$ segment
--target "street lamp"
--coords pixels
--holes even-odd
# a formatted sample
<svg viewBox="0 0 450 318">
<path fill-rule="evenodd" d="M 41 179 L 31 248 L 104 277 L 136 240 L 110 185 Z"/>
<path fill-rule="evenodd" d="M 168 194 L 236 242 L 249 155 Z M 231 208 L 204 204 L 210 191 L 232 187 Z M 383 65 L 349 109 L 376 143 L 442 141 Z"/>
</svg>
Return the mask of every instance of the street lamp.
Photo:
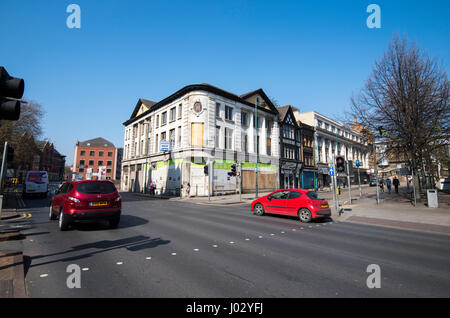
<svg viewBox="0 0 450 318">
<path fill-rule="evenodd" d="M 258 169 L 259 153 L 258 134 L 258 120 L 257 109 L 259 105 L 259 99 L 257 96 L 255 104 L 255 113 L 254 111 L 255 117 L 254 127 L 255 131 L 255 139 L 254 141 L 256 145 L 256 167 L 255 171 L 256 175 L 255 192 L 255 198 L 258 198 Z"/>
<path fill-rule="evenodd" d="M 149 131 L 148 127 L 150 127 L 149 122 L 147 121 L 145 122 L 144 123 L 144 128 L 146 132 L 145 136 L 146 138 L 146 166 L 145 164 L 146 169 L 145 173 L 144 192 L 146 195 L 147 191 L 148 173 L 149 169 L 148 165 L 149 149 Z"/>
</svg>

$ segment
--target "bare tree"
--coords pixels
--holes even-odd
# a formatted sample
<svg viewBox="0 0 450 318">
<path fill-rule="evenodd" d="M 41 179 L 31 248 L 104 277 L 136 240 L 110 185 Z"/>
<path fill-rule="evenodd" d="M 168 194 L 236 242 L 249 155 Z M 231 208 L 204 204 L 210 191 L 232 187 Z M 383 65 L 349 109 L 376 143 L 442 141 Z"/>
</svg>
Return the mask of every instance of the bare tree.
<svg viewBox="0 0 450 318">
<path fill-rule="evenodd" d="M 31 165 L 34 157 L 38 152 L 35 142 L 42 134 L 42 128 L 41 124 L 44 113 L 41 105 L 33 101 L 29 101 L 21 105 L 21 112 L 19 120 L 16 121 L 0 120 L 0 146 L 2 149 L 5 141 L 6 141 L 15 148 L 13 168 L 31 169 Z"/>
<path fill-rule="evenodd" d="M 450 131 L 449 92 L 450 87 L 447 75 L 442 66 L 436 59 L 432 59 L 414 43 L 409 43 L 406 36 L 401 38 L 394 36 L 393 40 L 382 58 L 375 62 L 372 73 L 360 93 L 351 99 L 351 115 L 356 118 L 365 128 L 368 135 L 375 136 L 387 145 L 386 154 L 409 157 L 414 169 L 421 169 L 426 162 L 430 163 L 432 155 L 449 144 Z"/>
</svg>

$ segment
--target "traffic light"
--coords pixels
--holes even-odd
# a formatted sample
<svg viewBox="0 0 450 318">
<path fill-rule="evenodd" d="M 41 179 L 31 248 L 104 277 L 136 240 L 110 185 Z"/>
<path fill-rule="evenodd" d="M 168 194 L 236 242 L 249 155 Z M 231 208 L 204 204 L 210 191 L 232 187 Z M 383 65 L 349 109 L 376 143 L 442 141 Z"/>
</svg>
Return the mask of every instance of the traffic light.
<svg viewBox="0 0 450 318">
<path fill-rule="evenodd" d="M 14 158 L 14 148 L 12 147 L 8 144 L 7 147 L 7 162 L 12 162 Z"/>
<path fill-rule="evenodd" d="M 18 120 L 20 116 L 20 99 L 22 98 L 24 90 L 24 81 L 23 79 L 10 76 L 4 67 L 0 66 L 0 119 L 9 120 Z"/>
<path fill-rule="evenodd" d="M 204 173 L 207 177 L 208 176 L 209 168 L 210 167 L 206 164 L 205 163 L 204 169 Z"/>
<path fill-rule="evenodd" d="M 336 171 L 339 172 L 345 172 L 345 161 L 344 157 L 340 156 L 336 157 Z"/>
<path fill-rule="evenodd" d="M 236 164 L 232 164 L 231 167 L 231 172 L 228 172 L 228 175 L 231 176 L 236 176 Z"/>
</svg>

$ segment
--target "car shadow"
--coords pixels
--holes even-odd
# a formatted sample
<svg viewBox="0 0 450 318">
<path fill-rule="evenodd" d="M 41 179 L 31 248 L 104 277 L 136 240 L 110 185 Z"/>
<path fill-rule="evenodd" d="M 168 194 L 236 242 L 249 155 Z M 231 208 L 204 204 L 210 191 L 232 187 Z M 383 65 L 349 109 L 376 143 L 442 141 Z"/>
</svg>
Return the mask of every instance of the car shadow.
<svg viewBox="0 0 450 318">
<path fill-rule="evenodd" d="M 126 215 L 122 214 L 120 218 L 120 222 L 117 228 L 111 229 L 108 220 L 95 220 L 77 221 L 70 224 L 69 230 L 88 231 L 113 230 L 128 228 L 143 225 L 148 223 L 148 220 L 143 218 L 131 215 Z"/>
<path fill-rule="evenodd" d="M 25 269 L 25 274 L 28 273 L 29 268 L 61 262 L 71 262 L 92 257 L 98 254 L 120 249 L 125 249 L 134 252 L 147 249 L 155 248 L 159 246 L 170 244 L 171 240 L 165 240 L 159 237 L 152 238 L 148 236 L 140 235 L 114 240 L 103 240 L 90 243 L 73 246 L 68 250 L 45 255 L 29 256 L 28 255 L 24 261 Z M 46 258 L 53 258 L 59 256 L 63 257 L 39 263 L 37 262 Z M 72 256 L 64 256 L 70 253 L 76 253 L 82 251 L 84 253 Z"/>
<path fill-rule="evenodd" d="M 301 224 L 307 224 L 309 223 L 304 223 L 300 221 L 298 217 L 294 216 L 282 215 L 277 214 L 273 214 L 265 213 L 264 216 L 272 217 L 273 218 L 280 219 L 291 220 L 299 222 Z M 324 223 L 333 222 L 333 220 L 331 217 L 328 217 L 324 218 L 320 218 L 312 219 L 310 223 Z"/>
</svg>

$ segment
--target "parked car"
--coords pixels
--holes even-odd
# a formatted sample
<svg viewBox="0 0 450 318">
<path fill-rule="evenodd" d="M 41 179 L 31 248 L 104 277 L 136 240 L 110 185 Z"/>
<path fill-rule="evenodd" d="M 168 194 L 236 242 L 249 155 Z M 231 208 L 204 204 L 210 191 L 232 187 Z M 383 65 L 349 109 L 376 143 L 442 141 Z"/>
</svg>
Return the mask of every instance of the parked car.
<svg viewBox="0 0 450 318">
<path fill-rule="evenodd" d="M 111 228 L 116 228 L 120 221 L 122 199 L 114 185 L 111 181 L 101 180 L 84 180 L 82 181 L 71 181 L 63 183 L 61 187 L 57 190 L 51 200 L 49 215 L 49 220 L 55 220 L 59 217 L 59 226 L 60 230 L 66 230 L 72 222 L 86 220 L 95 220 L 104 219 L 108 220 Z"/>
<path fill-rule="evenodd" d="M 373 179 L 370 179 L 370 187 L 375 186 L 377 186 L 377 182 L 375 178 L 371 178 Z"/>
<path fill-rule="evenodd" d="M 270 194 L 259 198 L 253 201 L 251 205 L 251 210 L 257 215 L 262 215 L 266 213 L 271 214 L 276 214 L 296 216 L 303 222 L 309 222 L 314 219 L 330 217 L 331 215 L 331 210 L 327 201 L 314 191 L 302 189 L 284 189 L 273 192 Z"/>
<path fill-rule="evenodd" d="M 25 176 L 25 179 L 23 184 L 22 197 L 32 196 L 36 196 L 47 197 L 49 184 L 48 175 L 46 171 L 28 171 Z"/>
</svg>

